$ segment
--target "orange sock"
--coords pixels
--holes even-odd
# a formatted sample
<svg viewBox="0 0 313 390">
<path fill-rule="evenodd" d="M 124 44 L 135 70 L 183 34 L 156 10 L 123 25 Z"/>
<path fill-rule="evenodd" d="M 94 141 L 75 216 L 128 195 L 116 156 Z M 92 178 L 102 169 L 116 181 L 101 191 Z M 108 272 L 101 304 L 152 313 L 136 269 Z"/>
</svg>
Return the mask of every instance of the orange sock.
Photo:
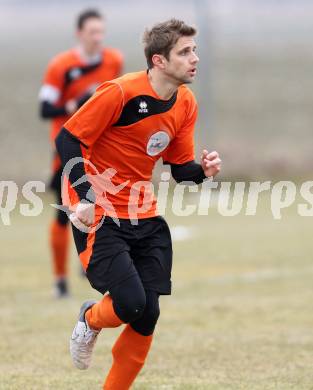
<svg viewBox="0 0 313 390">
<path fill-rule="evenodd" d="M 90 327 L 97 330 L 104 328 L 112 328 L 120 326 L 123 322 L 116 314 L 114 310 L 113 305 L 112 299 L 109 295 L 105 295 L 102 300 L 94 305 L 86 312 L 85 317 Z"/>
<path fill-rule="evenodd" d="M 153 336 L 144 336 L 138 333 L 128 324 L 117 340 L 112 350 L 113 359 L 113 363 L 109 373 L 103 386 L 103 390 L 128 390 L 139 373 L 144 364 L 146 358 L 150 348 Z"/>
<path fill-rule="evenodd" d="M 52 253 L 52 257 L 54 274 L 57 277 L 63 277 L 67 275 L 67 264 L 69 245 L 69 229 L 68 225 L 62 225 L 55 220 L 52 223 L 50 227 L 50 245 Z"/>
</svg>

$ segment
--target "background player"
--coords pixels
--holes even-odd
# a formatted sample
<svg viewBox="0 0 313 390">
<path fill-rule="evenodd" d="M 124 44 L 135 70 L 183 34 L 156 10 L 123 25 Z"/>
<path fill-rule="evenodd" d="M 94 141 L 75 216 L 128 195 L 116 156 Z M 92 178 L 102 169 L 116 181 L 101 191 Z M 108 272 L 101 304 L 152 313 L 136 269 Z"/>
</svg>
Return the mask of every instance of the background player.
<svg viewBox="0 0 313 390">
<path fill-rule="evenodd" d="M 113 363 L 104 385 L 105 390 L 128 390 L 144 363 L 150 348 L 156 323 L 160 313 L 158 296 L 171 294 L 172 247 L 169 229 L 164 219 L 157 215 L 156 204 L 151 195 L 149 185 L 154 165 L 159 158 L 171 165 L 171 172 L 177 182 L 188 181 L 199 183 L 219 172 L 221 161 L 217 153 L 203 150 L 200 165 L 194 161 L 194 130 L 197 114 L 197 104 L 191 91 L 184 84 L 193 82 L 198 61 L 194 39 L 196 30 L 182 21 L 173 19 L 157 25 L 144 34 L 145 52 L 149 70 L 129 74 L 102 85 L 91 99 L 65 124 L 56 141 L 57 148 L 64 166 L 75 158 L 84 157 L 92 164 L 80 162 L 67 174 L 71 185 L 86 174 L 90 180 L 72 187 L 69 198 L 73 207 L 78 199 L 76 210 L 71 216 L 76 246 L 91 285 L 101 293 L 109 292 L 99 303 L 87 301 L 82 305 L 79 317 L 71 338 L 71 352 L 74 363 L 80 369 L 88 369 L 94 344 L 101 329 L 127 324 L 112 349 Z M 104 212 L 106 217 L 98 231 L 84 232 L 77 228 L 82 225 L 86 227 L 98 223 Z M 103 193 L 114 209 L 99 207 Z M 113 167 L 117 173 L 106 182 L 105 173 Z M 94 168 L 103 175 L 92 176 Z M 116 215 L 119 219 L 119 225 L 112 219 Z M 139 222 L 133 225 L 135 219 Z"/>
<path fill-rule="evenodd" d="M 104 23 L 102 15 L 97 10 L 86 10 L 78 16 L 76 33 L 78 41 L 78 46 L 58 55 L 52 59 L 48 66 L 39 95 L 41 117 L 45 119 L 51 119 L 51 127 L 50 138 L 54 149 L 54 141 L 63 125 L 76 110 L 90 98 L 97 86 L 103 82 L 117 77 L 121 74 L 123 63 L 121 53 L 115 49 L 103 47 Z M 55 292 L 58 297 L 68 296 L 67 268 L 69 247 L 69 238 L 68 219 L 65 212 L 58 210 L 50 227 L 50 242 L 55 280 Z M 57 203 L 61 204 L 61 162 L 55 150 L 53 160 L 53 173 L 51 183 L 51 187 L 57 195 Z"/>
</svg>

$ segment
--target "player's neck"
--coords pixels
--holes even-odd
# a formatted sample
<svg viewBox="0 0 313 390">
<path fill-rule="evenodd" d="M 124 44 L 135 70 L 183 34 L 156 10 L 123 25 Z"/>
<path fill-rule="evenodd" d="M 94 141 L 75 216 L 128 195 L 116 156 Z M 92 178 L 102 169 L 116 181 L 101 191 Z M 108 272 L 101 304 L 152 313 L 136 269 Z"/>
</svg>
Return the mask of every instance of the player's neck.
<svg viewBox="0 0 313 390">
<path fill-rule="evenodd" d="M 149 81 L 153 89 L 156 93 L 161 99 L 166 100 L 170 99 L 177 90 L 179 86 L 176 82 L 169 78 L 165 75 L 157 70 L 158 69 L 152 68 L 154 69 L 149 69 L 148 76 Z"/>
<path fill-rule="evenodd" d="M 77 51 L 82 61 L 86 62 L 87 63 L 95 63 L 99 61 L 101 57 L 101 53 L 99 51 L 95 52 L 88 52 L 82 45 L 78 45 L 77 47 Z"/>
</svg>

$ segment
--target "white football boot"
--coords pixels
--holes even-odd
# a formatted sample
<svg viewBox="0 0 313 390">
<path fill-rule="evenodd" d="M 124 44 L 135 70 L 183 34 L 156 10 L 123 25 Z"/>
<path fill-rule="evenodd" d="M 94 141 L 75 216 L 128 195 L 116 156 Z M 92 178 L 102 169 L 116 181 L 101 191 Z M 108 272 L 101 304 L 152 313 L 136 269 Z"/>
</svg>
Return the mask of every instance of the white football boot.
<svg viewBox="0 0 313 390">
<path fill-rule="evenodd" d="M 97 302 L 95 301 L 86 301 L 81 307 L 78 321 L 73 331 L 70 342 L 70 351 L 73 363 L 79 369 L 84 370 L 88 368 L 90 364 L 93 350 L 98 334 L 101 332 L 90 328 L 85 318 L 85 312 Z"/>
</svg>

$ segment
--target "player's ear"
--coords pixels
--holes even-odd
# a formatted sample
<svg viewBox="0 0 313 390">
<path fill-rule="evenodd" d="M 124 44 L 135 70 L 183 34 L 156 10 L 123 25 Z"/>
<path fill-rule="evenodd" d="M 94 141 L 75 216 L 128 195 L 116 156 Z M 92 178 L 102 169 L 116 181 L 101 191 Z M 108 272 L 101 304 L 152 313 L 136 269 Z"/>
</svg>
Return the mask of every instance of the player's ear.
<svg viewBox="0 0 313 390">
<path fill-rule="evenodd" d="M 163 56 L 158 54 L 154 54 L 152 57 L 152 61 L 154 65 L 154 66 L 158 67 L 162 69 L 164 69 L 165 65 L 164 57 Z"/>
</svg>

